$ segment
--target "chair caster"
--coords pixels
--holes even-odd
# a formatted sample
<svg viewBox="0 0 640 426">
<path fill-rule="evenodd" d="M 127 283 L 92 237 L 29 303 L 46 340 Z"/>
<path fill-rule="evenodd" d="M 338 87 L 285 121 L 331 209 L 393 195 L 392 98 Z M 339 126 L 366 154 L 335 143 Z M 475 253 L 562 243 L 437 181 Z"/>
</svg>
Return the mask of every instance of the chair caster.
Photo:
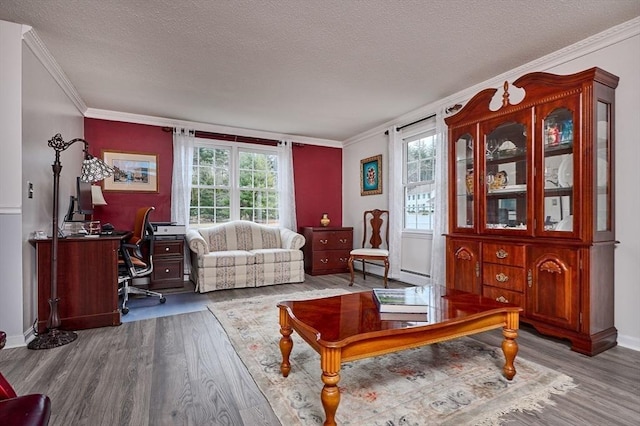
<svg viewBox="0 0 640 426">
<path fill-rule="evenodd" d="M 163 295 L 159 300 L 161 304 L 164 304 L 166 301 L 166 299 Z"/>
<path fill-rule="evenodd" d="M 129 308 L 127 307 L 123 307 L 121 310 L 122 314 L 125 315 L 129 313 Z"/>
</svg>

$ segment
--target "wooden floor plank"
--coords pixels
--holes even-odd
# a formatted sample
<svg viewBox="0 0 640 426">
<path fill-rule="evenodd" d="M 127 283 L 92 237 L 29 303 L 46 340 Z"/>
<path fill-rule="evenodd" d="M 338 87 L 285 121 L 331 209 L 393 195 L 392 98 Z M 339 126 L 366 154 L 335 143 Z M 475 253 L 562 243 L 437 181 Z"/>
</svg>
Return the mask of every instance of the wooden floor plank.
<svg viewBox="0 0 640 426">
<path fill-rule="evenodd" d="M 232 347 L 222 327 L 209 311 L 192 313 L 126 323 L 120 326 L 80 331 L 78 340 L 63 347 L 39 351 L 17 348 L 0 350 L 0 369 L 20 393 L 47 393 L 53 401 L 52 426 L 84 425 L 91 426 L 195 425 L 276 426 L 281 424 Z M 542 336 L 524 325 L 517 340 L 520 348 L 518 356 L 572 376 L 578 387 L 564 395 L 551 397 L 555 405 L 546 405 L 542 411 L 509 413 L 503 417 L 505 425 L 636 425 L 640 415 L 640 353 L 618 346 L 592 358 L 571 351 L 567 342 Z M 383 286 L 380 277 L 356 275 L 354 287 L 348 287 L 348 273 L 323 276 L 307 276 L 305 283 L 213 292 L 203 296 L 211 303 L 227 300 L 281 294 L 284 300 L 288 294 L 300 291 L 339 288 L 356 291 Z M 491 345 L 501 345 L 501 331 L 495 330 L 472 337 Z M 404 287 L 402 283 L 390 281 L 390 287 Z"/>
</svg>

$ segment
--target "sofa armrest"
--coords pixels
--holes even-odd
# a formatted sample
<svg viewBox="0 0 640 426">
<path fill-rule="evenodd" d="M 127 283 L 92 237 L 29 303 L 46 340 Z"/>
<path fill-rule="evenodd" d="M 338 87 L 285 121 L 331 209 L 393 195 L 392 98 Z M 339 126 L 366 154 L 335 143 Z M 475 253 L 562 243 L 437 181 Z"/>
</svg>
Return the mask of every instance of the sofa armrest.
<svg viewBox="0 0 640 426">
<path fill-rule="evenodd" d="M 281 239 L 282 243 L 282 248 L 287 249 L 301 249 L 304 245 L 306 240 L 303 235 L 286 228 L 280 228 Z"/>
<path fill-rule="evenodd" d="M 206 241 L 197 229 L 188 229 L 186 235 L 187 240 L 189 249 L 195 253 L 199 256 L 203 256 L 209 253 L 209 247 Z"/>
</svg>

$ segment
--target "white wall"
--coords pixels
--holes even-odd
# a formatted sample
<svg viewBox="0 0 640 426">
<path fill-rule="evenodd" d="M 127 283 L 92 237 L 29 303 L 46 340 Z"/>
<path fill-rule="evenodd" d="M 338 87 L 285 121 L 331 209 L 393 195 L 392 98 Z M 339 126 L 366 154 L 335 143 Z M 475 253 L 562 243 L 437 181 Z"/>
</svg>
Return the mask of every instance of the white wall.
<svg viewBox="0 0 640 426">
<path fill-rule="evenodd" d="M 18 181 L 11 186 L 18 194 L 21 207 L 17 214 L 8 215 L 0 214 L 0 268 L 2 272 L 0 284 L 0 326 L 8 335 L 7 347 L 23 345 L 37 314 L 37 286 L 35 272 L 35 249 L 27 242 L 34 230 L 44 230 L 51 233 L 52 193 L 52 169 L 55 153 L 46 143 L 58 132 L 67 140 L 84 135 L 84 121 L 81 113 L 23 41 L 21 25 L 18 30 L 11 32 L 9 37 L 4 31 L 0 40 L 0 55 L 2 68 L 10 66 L 21 70 L 7 79 L 4 73 L 1 80 L 0 113 L 3 130 L 17 126 L 21 136 L 17 138 L 1 138 L 2 154 L 0 158 L 0 169 L 18 164 Z M 73 191 L 75 177 L 79 175 L 82 153 L 82 145 L 77 143 L 61 154 L 62 169 L 60 199 L 61 210 L 66 210 L 68 197 Z M 4 85 L 18 88 L 18 99 L 5 99 Z M 18 119 L 5 123 L 5 108 L 18 109 Z M 3 47 L 8 43 L 17 48 L 17 54 L 8 55 Z M 34 198 L 28 198 L 27 186 L 30 181 L 34 186 Z M 0 29 L 17 25 L 0 21 Z"/>
<path fill-rule="evenodd" d="M 386 138 L 383 133 L 390 125 L 401 125 L 459 102 L 464 102 L 480 90 L 491 87 L 500 89 L 505 80 L 511 81 L 527 72 L 544 71 L 561 74 L 569 74 L 593 67 L 600 67 L 620 77 L 620 83 L 616 92 L 616 234 L 621 243 L 616 248 L 615 279 L 615 324 L 619 332 L 619 345 L 640 350 L 640 328 L 637 314 L 640 298 L 637 264 L 640 259 L 640 221 L 637 214 L 640 209 L 640 198 L 637 191 L 640 186 L 640 175 L 637 170 L 640 163 L 640 145 L 638 137 L 640 133 L 640 21 L 636 19 L 606 32 L 535 61 L 426 106 L 346 141 L 343 153 L 344 194 L 343 203 L 343 225 L 361 227 L 360 212 L 372 207 L 370 197 L 360 197 L 354 182 L 360 159 L 386 151 Z M 388 204 L 388 190 L 374 200 L 379 206 Z M 428 253 L 426 245 L 423 252 Z"/>
<path fill-rule="evenodd" d="M 21 151 L 21 60 L 21 45 L 22 25 L 0 21 L 0 126 L 3 130 L 3 136 L 0 140 L 0 183 L 0 244 L 0 329 L 8 334 L 8 345 L 19 343 L 23 329 L 21 320 L 23 299 L 20 262 L 21 254 L 16 248 L 21 247 L 21 199 L 20 195 L 21 179 L 20 161 Z"/>
</svg>

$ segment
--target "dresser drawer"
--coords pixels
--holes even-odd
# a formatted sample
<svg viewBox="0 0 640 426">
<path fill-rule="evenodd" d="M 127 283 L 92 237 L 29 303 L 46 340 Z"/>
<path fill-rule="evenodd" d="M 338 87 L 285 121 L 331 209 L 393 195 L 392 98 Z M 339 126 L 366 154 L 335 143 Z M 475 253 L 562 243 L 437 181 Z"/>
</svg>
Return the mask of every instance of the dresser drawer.
<svg viewBox="0 0 640 426">
<path fill-rule="evenodd" d="M 314 232 L 312 238 L 311 244 L 314 251 L 321 250 L 343 250 L 348 249 L 349 251 L 353 248 L 352 232 L 348 231 L 322 231 L 318 232 Z"/>
<path fill-rule="evenodd" d="M 500 288 L 485 285 L 483 288 L 483 296 L 503 303 L 509 303 L 524 307 L 523 300 L 523 294 L 516 292 L 507 290 Z"/>
<path fill-rule="evenodd" d="M 314 251 L 313 256 L 312 267 L 314 271 L 342 269 L 348 270 L 349 251 L 339 250 L 332 250 L 330 251 Z"/>
<path fill-rule="evenodd" d="M 483 285 L 488 285 L 518 292 L 524 292 L 525 273 L 523 268 L 516 267 L 497 264 L 483 263 Z"/>
<path fill-rule="evenodd" d="M 484 243 L 482 251 L 482 258 L 483 262 L 487 262 L 506 265 L 510 265 L 524 267 L 525 255 L 525 246 L 523 245 L 504 244 L 496 243 Z"/>
</svg>

